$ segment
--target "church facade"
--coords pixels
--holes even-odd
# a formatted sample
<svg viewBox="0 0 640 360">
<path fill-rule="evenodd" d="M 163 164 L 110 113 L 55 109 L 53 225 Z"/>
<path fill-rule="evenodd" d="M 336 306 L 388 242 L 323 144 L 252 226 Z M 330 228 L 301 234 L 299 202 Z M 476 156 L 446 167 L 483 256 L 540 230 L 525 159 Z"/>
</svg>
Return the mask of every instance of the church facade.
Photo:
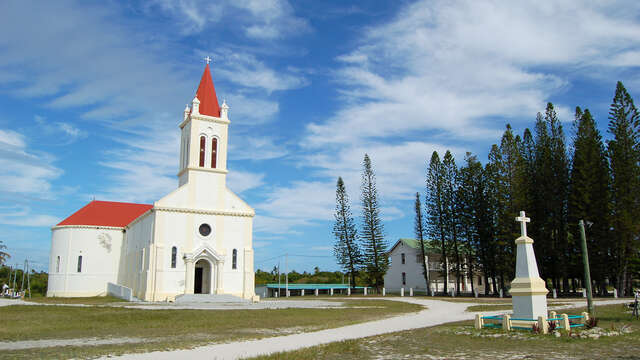
<svg viewBox="0 0 640 360">
<path fill-rule="evenodd" d="M 170 301 L 182 294 L 227 294 L 255 300 L 252 235 L 253 209 L 226 186 L 228 130 L 230 122 L 226 102 L 219 106 L 208 63 L 207 63 L 194 100 L 185 108 L 180 126 L 181 140 L 177 189 L 152 204 L 93 201 L 52 228 L 52 235 L 47 296 L 72 297 L 105 295 L 108 289 L 127 292 L 140 299 L 151 301 Z"/>
</svg>

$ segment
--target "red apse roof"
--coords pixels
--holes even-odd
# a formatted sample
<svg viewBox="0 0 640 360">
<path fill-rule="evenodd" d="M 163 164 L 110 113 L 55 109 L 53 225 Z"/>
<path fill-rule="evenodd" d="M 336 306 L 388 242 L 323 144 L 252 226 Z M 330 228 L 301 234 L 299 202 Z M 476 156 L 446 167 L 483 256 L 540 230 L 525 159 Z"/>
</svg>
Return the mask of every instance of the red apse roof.
<svg viewBox="0 0 640 360">
<path fill-rule="evenodd" d="M 100 201 L 94 200 L 58 224 L 57 226 L 68 225 L 88 225 L 118 227 L 124 227 L 154 206 L 152 205 L 131 203 Z"/>
<path fill-rule="evenodd" d="M 199 113 L 205 115 L 217 117 L 220 117 L 220 109 L 214 86 L 211 75 L 210 70 L 209 64 L 207 64 L 203 74 L 198 88 L 196 94 L 197 97 L 200 102 L 199 109 Z"/>
</svg>

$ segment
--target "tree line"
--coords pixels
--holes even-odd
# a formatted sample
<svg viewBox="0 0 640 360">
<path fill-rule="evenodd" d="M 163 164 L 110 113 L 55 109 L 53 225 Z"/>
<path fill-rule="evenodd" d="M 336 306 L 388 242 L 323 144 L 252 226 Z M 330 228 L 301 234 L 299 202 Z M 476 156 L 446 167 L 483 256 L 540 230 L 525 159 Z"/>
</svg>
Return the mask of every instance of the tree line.
<svg viewBox="0 0 640 360">
<path fill-rule="evenodd" d="M 576 291 L 577 286 L 582 286 L 583 274 L 578 221 L 582 219 L 588 224 L 587 235 L 591 274 L 597 294 L 606 294 L 607 284 L 615 286 L 619 294 L 631 294 L 633 277 L 638 275 L 639 238 L 640 222 L 637 216 L 640 204 L 640 117 L 631 97 L 622 84 L 618 82 L 608 118 L 610 140 L 604 141 L 589 110 L 576 107 L 573 128 L 575 132 L 571 146 L 567 147 L 565 132 L 552 103 L 548 103 L 544 113 L 537 114 L 533 130 L 526 128 L 520 137 L 507 125 L 500 142 L 491 146 L 487 163 L 483 166 L 473 154 L 467 152 L 461 166 L 457 166 L 452 153 L 448 150 L 441 159 L 437 152 L 433 153 L 428 166 L 426 181 L 424 233 L 442 253 L 443 267 L 451 269 L 456 278 L 456 291 L 460 291 L 463 276 L 484 275 L 485 292 L 489 293 L 491 282 L 494 290 L 505 289 L 505 284 L 514 277 L 516 254 L 515 240 L 520 234 L 514 219 L 521 209 L 531 216 L 530 231 L 541 276 L 552 287 L 561 292 Z M 423 215 L 417 210 L 416 219 Z"/>
<path fill-rule="evenodd" d="M 614 286 L 622 296 L 631 293 L 632 279 L 640 276 L 640 119 L 632 98 L 622 83 L 618 81 L 608 117 L 609 140 L 604 140 L 590 111 L 576 106 L 571 145 L 568 147 L 564 128 L 552 103 L 548 103 L 543 113 L 538 113 L 532 130 L 526 128 L 521 137 L 507 124 L 499 144 L 491 145 L 486 164 L 482 164 L 474 154 L 467 152 L 460 167 L 449 150 L 442 157 L 434 150 L 427 167 L 424 206 L 416 192 L 414 232 L 424 251 L 428 246 L 438 249 L 443 263 L 443 276 L 447 285 L 450 271 L 454 277 L 458 293 L 464 277 L 482 276 L 486 294 L 504 288 L 515 275 L 516 246 L 514 241 L 520 234 L 514 217 L 523 209 L 531 218 L 529 235 L 535 240 L 534 247 L 541 277 L 560 292 L 574 291 L 582 285 L 583 274 L 578 221 L 582 219 L 588 224 L 587 239 L 592 279 L 596 293 L 605 294 L 608 286 Z M 342 177 L 337 180 L 333 233 L 336 240 L 334 250 L 337 261 L 354 287 L 357 274 L 363 272 L 367 285 L 380 289 L 383 285 L 383 276 L 388 268 L 387 247 L 379 211 L 375 177 L 369 156 L 364 154 L 360 199 L 362 207 L 360 221 L 356 224 Z M 427 265 L 424 261 L 423 270 L 428 284 Z"/>
</svg>

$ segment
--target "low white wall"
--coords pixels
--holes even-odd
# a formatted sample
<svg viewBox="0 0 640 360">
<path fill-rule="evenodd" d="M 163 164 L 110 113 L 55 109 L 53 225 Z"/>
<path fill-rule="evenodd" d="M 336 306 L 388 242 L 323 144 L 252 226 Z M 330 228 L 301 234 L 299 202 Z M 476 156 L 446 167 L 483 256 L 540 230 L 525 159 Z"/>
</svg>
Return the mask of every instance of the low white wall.
<svg viewBox="0 0 640 360">
<path fill-rule="evenodd" d="M 120 285 L 112 283 L 108 283 L 107 286 L 107 294 L 111 296 L 115 297 L 128 301 L 132 301 L 134 300 L 132 292 L 132 289 L 125 286 Z"/>
</svg>

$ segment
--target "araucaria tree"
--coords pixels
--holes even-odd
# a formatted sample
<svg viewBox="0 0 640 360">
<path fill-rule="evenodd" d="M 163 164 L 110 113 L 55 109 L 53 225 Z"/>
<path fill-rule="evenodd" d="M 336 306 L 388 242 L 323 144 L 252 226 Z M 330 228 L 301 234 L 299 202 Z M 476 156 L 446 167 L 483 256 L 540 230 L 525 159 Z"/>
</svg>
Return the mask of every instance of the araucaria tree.
<svg viewBox="0 0 640 360">
<path fill-rule="evenodd" d="M 573 145 L 574 150 L 571 167 L 568 203 L 568 221 L 570 234 L 574 240 L 573 244 L 574 258 L 581 258 L 580 247 L 577 242 L 580 237 L 578 225 L 579 220 L 585 220 L 592 224 L 588 229 L 589 233 L 587 238 L 592 278 L 596 283 L 596 291 L 604 296 L 606 292 L 606 280 L 610 233 L 610 219 L 609 212 L 610 190 L 609 169 L 602 137 L 596 126 L 594 119 L 588 109 L 582 110 L 577 106 L 575 114 L 575 121 L 574 125 L 576 132 Z M 582 275 L 581 261 L 572 272 Z"/>
<path fill-rule="evenodd" d="M 638 218 L 640 196 L 639 192 L 640 186 L 639 179 L 640 175 L 639 136 L 640 118 L 632 99 L 621 82 L 618 81 L 614 98 L 609 111 L 609 132 L 613 137 L 608 143 L 608 151 L 612 180 L 612 224 L 614 229 L 611 255 L 613 262 L 611 263 L 616 287 L 624 296 L 631 287 L 631 283 L 628 271 L 629 261 L 638 249 L 638 233 L 640 229 Z"/>
<path fill-rule="evenodd" d="M 431 295 L 431 291 L 429 279 L 429 274 L 427 266 L 428 266 L 426 256 L 426 241 L 424 237 L 425 235 L 424 221 L 422 213 L 422 207 L 419 193 L 416 193 L 415 208 L 415 212 L 416 214 L 414 224 L 415 235 L 420 247 L 419 252 L 421 256 L 423 272 L 423 277 L 424 275 L 427 291 L 427 295 Z"/>
<path fill-rule="evenodd" d="M 444 169 L 438 153 L 434 150 L 429 164 L 427 173 L 426 188 L 425 205 L 427 214 L 426 223 L 427 233 L 434 243 L 439 249 L 441 254 L 442 272 L 444 280 L 444 294 L 448 293 L 449 276 L 448 269 L 449 265 L 447 256 L 448 244 L 446 236 L 446 213 L 444 207 Z"/>
<path fill-rule="evenodd" d="M 334 253 L 338 263 L 349 276 L 350 286 L 355 289 L 356 284 L 355 280 L 356 274 L 362 264 L 362 255 L 357 240 L 357 232 L 351 211 L 349 201 L 343 180 L 340 176 L 337 181 L 336 190 L 336 208 L 334 216 L 335 220 L 333 231 L 336 241 L 334 247 Z"/>
<path fill-rule="evenodd" d="M 363 162 L 363 168 L 361 190 L 362 209 L 363 213 L 362 218 L 362 230 L 360 234 L 363 249 L 364 261 L 364 265 L 366 269 L 370 285 L 380 291 L 384 284 L 384 276 L 388 268 L 388 258 L 386 253 L 388 245 L 384 238 L 384 228 L 380 216 L 375 176 L 369 156 L 365 154 Z"/>
</svg>

